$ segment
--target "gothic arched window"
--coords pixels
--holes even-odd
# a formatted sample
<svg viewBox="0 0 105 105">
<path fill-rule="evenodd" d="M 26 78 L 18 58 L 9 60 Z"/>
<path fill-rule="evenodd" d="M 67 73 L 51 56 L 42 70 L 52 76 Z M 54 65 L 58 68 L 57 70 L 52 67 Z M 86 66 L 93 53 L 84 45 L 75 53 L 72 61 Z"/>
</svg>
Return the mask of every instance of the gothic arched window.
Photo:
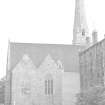
<svg viewBox="0 0 105 105">
<path fill-rule="evenodd" d="M 21 84 L 21 93 L 24 95 L 30 95 L 31 90 L 30 83 L 29 81 L 22 81 Z"/>
<path fill-rule="evenodd" d="M 53 95 L 53 80 L 51 76 L 48 76 L 45 80 L 45 95 Z"/>
<path fill-rule="evenodd" d="M 85 36 L 85 29 L 82 29 L 82 36 Z"/>
</svg>

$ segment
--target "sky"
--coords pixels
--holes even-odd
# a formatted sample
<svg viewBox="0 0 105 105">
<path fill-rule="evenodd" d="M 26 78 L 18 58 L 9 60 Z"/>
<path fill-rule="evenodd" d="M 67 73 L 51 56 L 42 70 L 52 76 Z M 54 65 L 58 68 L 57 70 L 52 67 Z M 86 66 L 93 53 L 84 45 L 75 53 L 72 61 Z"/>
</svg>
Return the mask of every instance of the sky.
<svg viewBox="0 0 105 105">
<path fill-rule="evenodd" d="M 5 74 L 6 68 L 7 54 L 8 40 L 12 41 L 13 42 L 22 42 L 41 43 L 47 43 L 54 44 L 52 43 L 59 44 L 70 44 L 72 43 L 73 35 L 74 12 L 75 6 L 75 0 L 0 0 L 0 78 L 2 78 Z M 104 13 L 105 7 L 105 0 L 85 0 L 85 8 L 87 23 L 89 29 L 89 33 L 90 37 L 93 29 L 97 30 L 98 34 L 98 39 L 100 40 L 104 38 L 105 30 L 104 31 L 105 23 L 105 11 Z"/>
</svg>

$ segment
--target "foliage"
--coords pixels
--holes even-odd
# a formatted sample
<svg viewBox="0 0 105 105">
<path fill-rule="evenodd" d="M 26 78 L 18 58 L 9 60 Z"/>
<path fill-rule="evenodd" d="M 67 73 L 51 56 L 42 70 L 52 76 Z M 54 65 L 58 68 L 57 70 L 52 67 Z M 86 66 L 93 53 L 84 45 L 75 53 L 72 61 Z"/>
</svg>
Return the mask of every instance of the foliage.
<svg viewBox="0 0 105 105">
<path fill-rule="evenodd" d="M 93 87 L 88 90 L 84 92 L 79 93 L 78 95 L 77 93 L 77 101 L 76 105 L 105 105 L 105 87 L 101 86 L 97 86 Z"/>
</svg>

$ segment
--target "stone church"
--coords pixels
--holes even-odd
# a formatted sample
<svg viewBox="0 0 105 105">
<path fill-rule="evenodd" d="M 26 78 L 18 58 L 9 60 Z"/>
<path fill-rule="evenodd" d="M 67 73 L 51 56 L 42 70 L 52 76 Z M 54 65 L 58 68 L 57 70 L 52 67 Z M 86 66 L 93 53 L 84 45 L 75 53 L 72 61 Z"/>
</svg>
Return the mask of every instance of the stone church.
<svg viewBox="0 0 105 105">
<path fill-rule="evenodd" d="M 73 38 L 73 44 L 71 45 L 55 44 L 45 44 L 27 43 L 23 43 L 9 42 L 8 50 L 7 69 L 6 75 L 5 94 L 5 105 L 24 105 L 22 104 L 29 105 L 74 105 L 76 101 L 76 97 L 75 95 L 80 91 L 79 68 L 79 60 L 78 53 L 85 48 L 90 44 L 87 25 L 84 10 L 84 0 L 75 0 L 75 17 L 74 21 Z"/>
</svg>

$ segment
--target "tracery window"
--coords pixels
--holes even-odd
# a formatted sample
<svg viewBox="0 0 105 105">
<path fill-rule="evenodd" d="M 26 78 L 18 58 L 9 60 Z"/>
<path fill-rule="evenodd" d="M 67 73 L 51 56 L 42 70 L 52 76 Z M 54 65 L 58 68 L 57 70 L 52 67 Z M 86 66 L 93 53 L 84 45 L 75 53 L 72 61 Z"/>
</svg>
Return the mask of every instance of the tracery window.
<svg viewBox="0 0 105 105">
<path fill-rule="evenodd" d="M 51 78 L 47 79 L 45 81 L 45 95 L 53 95 L 53 79 Z"/>
<path fill-rule="evenodd" d="M 23 81 L 21 85 L 21 91 L 22 95 L 30 95 L 31 90 L 30 83 L 26 81 Z"/>
</svg>

